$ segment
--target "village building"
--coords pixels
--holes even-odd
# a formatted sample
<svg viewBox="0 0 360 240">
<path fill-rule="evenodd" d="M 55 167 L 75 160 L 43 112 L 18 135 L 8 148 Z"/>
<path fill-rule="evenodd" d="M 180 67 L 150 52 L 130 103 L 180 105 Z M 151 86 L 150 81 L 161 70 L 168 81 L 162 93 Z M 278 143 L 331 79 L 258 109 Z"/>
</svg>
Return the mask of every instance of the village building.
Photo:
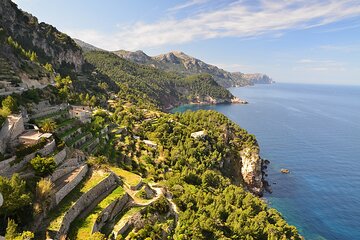
<svg viewBox="0 0 360 240">
<path fill-rule="evenodd" d="M 88 106 L 71 106 L 69 112 L 71 118 L 77 118 L 83 123 L 90 123 L 91 121 L 92 112 L 90 107 Z"/>
<path fill-rule="evenodd" d="M 38 131 L 34 130 L 30 130 L 25 132 L 19 136 L 19 141 L 21 144 L 28 145 L 33 145 L 39 143 L 41 139 L 46 138 L 44 139 L 49 139 L 53 136 L 52 135 L 51 133 L 42 133 Z"/>
</svg>

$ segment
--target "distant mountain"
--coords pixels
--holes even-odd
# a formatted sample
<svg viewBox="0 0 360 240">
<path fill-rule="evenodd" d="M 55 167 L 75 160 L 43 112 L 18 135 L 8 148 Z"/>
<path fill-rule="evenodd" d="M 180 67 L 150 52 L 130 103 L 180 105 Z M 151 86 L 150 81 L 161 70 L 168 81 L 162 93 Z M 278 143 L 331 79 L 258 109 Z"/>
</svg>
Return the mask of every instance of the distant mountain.
<svg viewBox="0 0 360 240">
<path fill-rule="evenodd" d="M 232 73 L 235 74 L 241 74 L 242 78 L 243 78 L 253 83 L 254 84 L 269 84 L 276 83 L 268 75 L 260 73 L 249 74 L 237 73 Z"/>
<path fill-rule="evenodd" d="M 246 74 L 239 72 L 229 72 L 218 67 L 204 62 L 198 59 L 179 51 L 175 51 L 151 57 L 140 50 L 134 52 L 122 50 L 112 52 L 125 59 L 138 64 L 150 66 L 167 72 L 176 72 L 186 76 L 190 75 L 207 73 L 211 75 L 218 84 L 224 87 L 236 87 L 247 86 L 257 84 L 270 84 L 274 82 L 271 78 L 264 74 L 259 73 L 251 74 Z M 84 52 L 95 51 L 105 51 L 101 49 L 77 39 L 74 39 L 77 44 L 82 48 Z"/>
<path fill-rule="evenodd" d="M 189 75 L 206 73 L 212 75 L 216 82 L 223 87 L 240 86 L 251 85 L 247 80 L 232 76 L 231 73 L 212 65 L 206 63 L 200 60 L 190 56 L 182 52 L 171 52 L 152 57 L 148 56 L 144 52 L 140 51 L 132 52 L 121 50 L 113 53 L 128 60 L 136 63 L 151 66 L 169 72 L 173 71 L 185 75 Z"/>
<path fill-rule="evenodd" d="M 142 51 L 131 52 L 123 50 L 113 52 L 117 55 L 128 60 L 136 63 L 150 66 L 166 71 L 174 71 L 180 73 L 184 75 L 188 75 L 206 73 L 212 75 L 216 82 L 220 85 L 224 87 L 243 86 L 251 85 L 261 83 L 270 83 L 274 82 L 267 75 L 261 74 L 246 74 L 237 72 L 233 73 L 229 72 L 210 64 L 208 64 L 196 58 L 190 56 L 182 52 L 178 52 L 176 51 L 163 54 L 157 56 L 151 57 L 147 55 Z"/>
<path fill-rule="evenodd" d="M 81 47 L 84 52 L 95 51 L 104 51 L 103 49 L 96 47 L 79 39 L 73 38 L 73 39 L 78 46 Z"/>
</svg>

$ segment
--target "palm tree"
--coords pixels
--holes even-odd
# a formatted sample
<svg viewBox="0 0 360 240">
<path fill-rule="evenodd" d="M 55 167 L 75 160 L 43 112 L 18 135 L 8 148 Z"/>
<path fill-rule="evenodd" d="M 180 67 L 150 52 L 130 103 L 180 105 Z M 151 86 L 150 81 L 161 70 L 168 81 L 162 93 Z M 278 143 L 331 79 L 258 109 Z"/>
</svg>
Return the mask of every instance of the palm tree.
<svg viewBox="0 0 360 240">
<path fill-rule="evenodd" d="M 51 119 L 44 119 L 46 120 L 42 121 L 42 126 L 41 128 L 43 132 L 54 132 L 54 131 L 56 128 L 57 127 L 55 121 Z"/>
</svg>

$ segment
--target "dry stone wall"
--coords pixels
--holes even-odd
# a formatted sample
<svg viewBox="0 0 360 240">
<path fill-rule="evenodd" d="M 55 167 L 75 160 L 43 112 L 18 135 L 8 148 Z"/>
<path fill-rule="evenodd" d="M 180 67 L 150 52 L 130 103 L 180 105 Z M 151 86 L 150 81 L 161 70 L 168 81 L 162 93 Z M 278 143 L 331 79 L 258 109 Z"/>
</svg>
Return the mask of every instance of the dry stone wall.
<svg viewBox="0 0 360 240">
<path fill-rule="evenodd" d="M 65 147 L 64 149 L 59 152 L 54 156 L 54 160 L 56 164 L 56 165 L 60 165 L 65 159 L 67 155 L 67 148 Z"/>
<path fill-rule="evenodd" d="M 97 185 L 87 192 L 81 196 L 71 208 L 67 212 L 64 217 L 60 228 L 55 237 L 55 239 L 66 239 L 67 233 L 70 227 L 70 225 L 80 213 L 84 211 L 88 207 L 96 200 L 105 193 L 109 191 L 114 190 L 120 183 L 120 179 L 113 173 L 112 173 Z"/>
<path fill-rule="evenodd" d="M 3 176 L 10 178 L 14 173 L 18 172 L 32 159 L 39 153 L 40 154 L 43 156 L 47 156 L 51 154 L 54 150 L 56 146 L 55 140 L 52 140 L 51 142 L 46 145 L 41 149 L 35 152 L 25 156 L 22 161 L 16 164 L 12 165 L 9 163 L 6 168 L 0 170 L 0 175 Z"/>
<path fill-rule="evenodd" d="M 55 204 L 54 206 L 58 205 L 64 197 L 72 191 L 82 180 L 85 176 L 88 170 L 88 166 L 86 164 L 80 167 L 81 169 L 77 175 L 67 184 L 57 192 L 55 194 Z"/>
<path fill-rule="evenodd" d="M 98 217 L 93 226 L 92 233 L 94 233 L 100 231 L 102 227 L 104 227 L 107 222 L 111 221 L 127 207 L 128 203 L 132 202 L 133 200 L 130 195 L 127 193 L 123 196 L 115 200 L 100 213 Z"/>
</svg>

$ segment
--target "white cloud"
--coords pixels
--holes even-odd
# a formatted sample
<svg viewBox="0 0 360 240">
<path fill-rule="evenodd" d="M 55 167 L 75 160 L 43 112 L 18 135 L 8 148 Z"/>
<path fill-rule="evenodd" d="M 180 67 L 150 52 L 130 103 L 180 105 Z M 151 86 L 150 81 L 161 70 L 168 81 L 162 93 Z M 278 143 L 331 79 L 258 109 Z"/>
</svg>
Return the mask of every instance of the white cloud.
<svg viewBox="0 0 360 240">
<path fill-rule="evenodd" d="M 182 4 L 177 5 L 167 10 L 171 12 L 182 10 L 196 5 L 198 5 L 203 4 L 209 1 L 210 0 L 189 0 Z"/>
<path fill-rule="evenodd" d="M 300 59 L 299 61 L 298 59 L 296 66 L 292 68 L 295 71 L 306 71 L 327 72 L 335 72 L 333 71 L 341 72 L 346 71 L 346 64 L 344 63 L 332 60 L 328 60 L 308 59 Z"/>
<path fill-rule="evenodd" d="M 180 44 L 198 40 L 227 37 L 235 37 L 244 38 L 255 37 L 266 34 L 280 34 L 285 31 L 291 29 L 304 29 L 324 25 L 342 20 L 351 17 L 360 15 L 360 5 L 358 0 L 279 0 L 260 0 L 258 5 L 255 7 L 246 1 L 238 1 L 218 9 L 194 14 L 189 17 L 181 18 L 169 17 L 154 23 L 137 22 L 137 23 L 116 29 L 117 32 L 110 34 L 104 34 L 96 32 L 97 39 L 90 36 L 87 33 L 96 31 L 88 30 L 75 32 L 69 31 L 71 35 L 98 46 L 104 48 L 111 50 L 122 49 L 127 49 L 131 50 L 162 46 L 172 44 Z M 177 6 L 178 10 L 189 7 L 193 4 L 196 4 L 202 0 L 194 0 L 182 5 Z"/>
</svg>

